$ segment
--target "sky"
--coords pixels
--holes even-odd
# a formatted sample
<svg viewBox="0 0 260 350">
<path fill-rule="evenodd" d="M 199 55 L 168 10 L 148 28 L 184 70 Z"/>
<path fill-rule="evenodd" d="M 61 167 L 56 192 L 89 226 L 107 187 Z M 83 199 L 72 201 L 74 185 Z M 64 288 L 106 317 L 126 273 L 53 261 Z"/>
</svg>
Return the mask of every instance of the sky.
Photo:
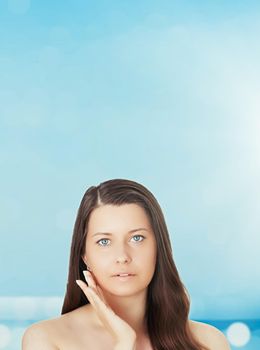
<svg viewBox="0 0 260 350">
<path fill-rule="evenodd" d="M 196 315 L 220 317 L 259 317 L 260 311 L 259 299 L 260 287 L 259 253 L 260 205 L 259 187 L 260 161 L 259 120 L 260 102 L 260 4 L 256 1 L 98 1 L 59 1 L 1 0 L 0 5 L 0 165 L 1 169 L 0 196 L 0 297 L 47 296 L 62 297 L 65 291 L 72 230 L 80 200 L 88 187 L 113 178 L 128 178 L 142 183 L 156 196 L 163 210 L 171 238 L 174 259 L 193 302 L 192 306 Z"/>
</svg>

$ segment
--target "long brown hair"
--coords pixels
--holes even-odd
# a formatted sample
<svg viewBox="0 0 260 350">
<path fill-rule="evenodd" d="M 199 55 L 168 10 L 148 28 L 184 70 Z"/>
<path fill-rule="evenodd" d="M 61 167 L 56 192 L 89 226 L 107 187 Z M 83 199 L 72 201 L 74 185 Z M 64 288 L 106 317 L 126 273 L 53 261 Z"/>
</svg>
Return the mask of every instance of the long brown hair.
<svg viewBox="0 0 260 350">
<path fill-rule="evenodd" d="M 144 208 L 147 214 L 154 232 L 157 244 L 157 258 L 155 270 L 153 277 L 148 287 L 145 319 L 150 340 L 154 350 L 209 350 L 194 338 L 188 326 L 188 318 L 190 306 L 190 299 L 187 291 L 179 276 L 176 266 L 173 260 L 172 251 L 169 235 L 163 214 L 159 204 L 154 196 L 149 190 L 139 183 L 125 179 L 114 179 L 103 182 L 97 186 L 90 186 L 82 198 L 78 211 L 73 233 L 70 256 L 68 281 L 66 293 L 63 304 L 61 314 L 67 313 L 90 302 L 75 282 L 76 278 L 84 280 L 83 270 L 87 268 L 81 257 L 84 255 L 85 243 L 88 227 L 88 223 L 91 212 L 96 208 L 102 205 L 110 204 L 118 206 L 124 204 L 129 204 L 134 203 L 139 205 Z"/>
</svg>

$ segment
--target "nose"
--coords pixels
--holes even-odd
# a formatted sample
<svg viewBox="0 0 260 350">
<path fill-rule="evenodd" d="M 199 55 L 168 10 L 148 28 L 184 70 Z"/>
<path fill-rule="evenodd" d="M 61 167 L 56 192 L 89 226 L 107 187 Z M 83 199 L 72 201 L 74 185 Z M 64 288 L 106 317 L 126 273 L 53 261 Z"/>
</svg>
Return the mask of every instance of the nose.
<svg viewBox="0 0 260 350">
<path fill-rule="evenodd" d="M 117 251 L 117 255 L 116 262 L 119 263 L 128 263 L 132 260 L 130 256 L 126 251 L 126 249 L 121 249 L 119 253 Z"/>
<path fill-rule="evenodd" d="M 129 257 L 127 256 L 121 256 L 117 258 L 117 263 L 129 263 L 130 261 Z"/>
</svg>

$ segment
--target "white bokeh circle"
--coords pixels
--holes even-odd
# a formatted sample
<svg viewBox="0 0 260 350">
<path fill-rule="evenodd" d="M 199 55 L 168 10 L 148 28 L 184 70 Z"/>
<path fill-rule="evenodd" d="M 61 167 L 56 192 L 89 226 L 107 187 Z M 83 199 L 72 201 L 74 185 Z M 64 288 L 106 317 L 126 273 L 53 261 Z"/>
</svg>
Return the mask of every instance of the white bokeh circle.
<svg viewBox="0 0 260 350">
<path fill-rule="evenodd" d="M 251 333 L 249 328 L 245 323 L 241 322 L 234 322 L 228 327 L 226 332 L 228 340 L 229 340 L 232 345 L 239 347 L 245 346 L 249 341 L 251 337 Z"/>
</svg>

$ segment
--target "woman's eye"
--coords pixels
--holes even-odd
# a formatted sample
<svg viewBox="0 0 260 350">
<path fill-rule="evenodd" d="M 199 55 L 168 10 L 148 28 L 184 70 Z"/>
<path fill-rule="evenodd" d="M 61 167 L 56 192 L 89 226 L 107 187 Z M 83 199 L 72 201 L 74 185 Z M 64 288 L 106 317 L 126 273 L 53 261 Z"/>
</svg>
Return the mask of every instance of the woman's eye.
<svg viewBox="0 0 260 350">
<path fill-rule="evenodd" d="M 103 241 L 108 241 L 108 239 L 99 239 L 101 240 L 97 241 L 97 244 L 103 246 L 107 246 L 107 244 L 98 244 Z"/>
<path fill-rule="evenodd" d="M 140 237 L 142 237 L 142 240 L 135 240 L 136 242 L 140 242 L 145 239 L 145 237 L 141 235 L 137 235 L 133 236 L 133 238 Z"/>
<path fill-rule="evenodd" d="M 136 235 L 132 237 L 132 239 L 133 237 L 135 242 L 140 242 L 144 240 L 145 238 L 144 236 L 140 235 Z M 99 244 L 97 245 L 104 246 L 108 246 L 108 244 L 104 243 L 106 244 L 103 244 L 105 240 L 105 242 L 110 241 L 107 239 L 101 239 L 95 243 Z M 140 237 L 143 239 L 139 240 L 141 239 L 136 240 L 135 238 L 141 238 Z M 101 245 L 100 242 L 103 242 Z"/>
</svg>

